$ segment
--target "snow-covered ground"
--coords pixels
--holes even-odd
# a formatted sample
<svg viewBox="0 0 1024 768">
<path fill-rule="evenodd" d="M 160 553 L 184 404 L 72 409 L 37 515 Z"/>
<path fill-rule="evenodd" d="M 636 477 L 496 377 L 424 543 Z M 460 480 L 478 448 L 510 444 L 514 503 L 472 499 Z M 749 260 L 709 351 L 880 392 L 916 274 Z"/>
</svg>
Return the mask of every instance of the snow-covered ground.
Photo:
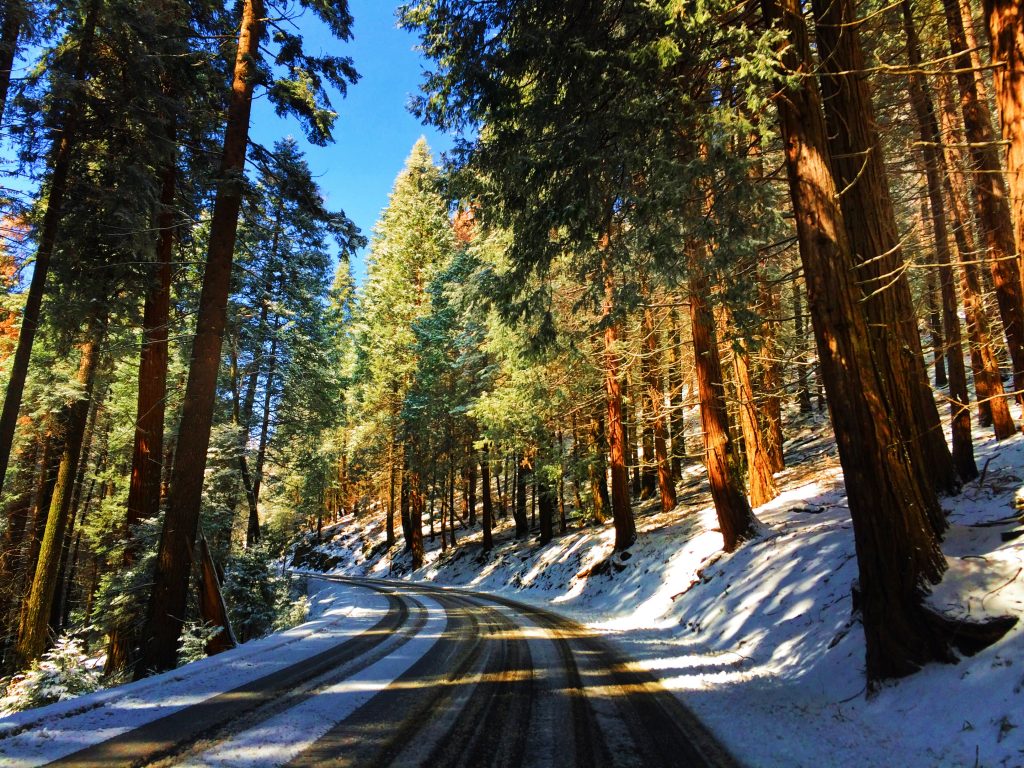
<svg viewBox="0 0 1024 768">
<path fill-rule="evenodd" d="M 680 487 L 680 509 L 663 515 L 652 501 L 637 507 L 640 539 L 625 555 L 614 555 L 611 527 L 575 529 L 542 547 L 534 540 L 514 542 L 509 521 L 502 521 L 491 555 L 481 555 L 478 533 L 459 532 L 459 546 L 441 554 L 436 541 L 428 547 L 428 565 L 413 574 L 400 545 L 386 551 L 380 521 L 367 516 L 336 525 L 319 558 L 333 573 L 412 579 L 497 593 L 561 611 L 615 640 L 684 700 L 740 759 L 752 766 L 1024 766 L 1024 628 L 1020 624 L 996 645 L 956 665 L 933 665 L 866 698 L 863 671 L 864 642 L 860 627 L 851 616 L 851 583 L 856 574 L 852 534 L 835 448 L 825 428 L 808 426 L 786 445 L 791 467 L 778 476 L 783 495 L 756 511 L 764 526 L 764 535 L 730 555 L 720 554 L 721 538 L 699 466 L 689 469 Z M 309 623 L 150 679 L 0 719 L 0 765 L 23 768 L 50 761 L 307 658 L 370 627 L 385 611 L 385 598 L 339 584 L 311 580 L 315 591 Z M 979 430 L 975 445 L 984 476 L 944 503 L 952 524 L 945 546 L 951 569 L 932 599 L 946 609 L 975 615 L 1020 614 L 1024 608 L 1024 537 L 1003 541 L 1003 534 L 1018 528 L 1018 498 L 1024 505 L 1024 436 L 998 444 Z M 309 724 L 335 722 L 386 685 L 436 638 L 440 626 L 426 626 L 421 640 L 387 661 L 303 704 L 313 710 L 290 709 L 193 758 L 194 765 L 276 765 L 307 743 L 281 734 L 307 733 Z M 306 731 L 287 726 L 298 715 Z"/>
<path fill-rule="evenodd" d="M 414 579 L 496 593 L 552 608 L 615 639 L 699 715 L 740 759 L 754 766 L 1024 766 L 1024 627 L 1020 623 L 996 645 L 956 665 L 933 665 L 867 698 L 863 671 L 864 643 L 861 627 L 851 616 L 851 585 L 857 570 L 852 532 L 838 461 L 827 429 L 809 427 L 786 444 L 791 467 L 778 476 L 783 495 L 756 511 L 766 533 L 730 556 L 721 554 L 721 538 L 699 466 L 689 470 L 682 484 L 680 509 L 663 515 L 651 501 L 638 509 L 639 540 L 626 555 L 614 555 L 611 527 L 573 530 L 546 546 L 513 540 L 506 520 L 491 555 L 482 557 L 477 534 L 460 531 L 459 547 L 442 554 L 434 541 L 423 569 L 412 574 L 400 546 L 383 552 L 381 522 L 367 518 L 344 522 L 331 530 L 333 542 L 322 546 L 332 573 Z M 944 546 L 951 568 L 932 599 L 947 609 L 975 615 L 1024 613 L 1024 537 L 1003 542 L 1001 533 L 1017 528 L 1015 498 L 1024 491 L 1024 438 L 1019 435 L 999 445 L 981 429 L 975 434 L 978 463 L 985 473 L 956 497 L 943 500 L 952 525 Z"/>
<path fill-rule="evenodd" d="M 53 761 L 308 659 L 366 631 L 387 613 L 387 600 L 382 595 L 334 582 L 310 580 L 312 619 L 302 625 L 151 678 L 0 718 L 0 767 L 29 768 Z M 193 755 L 182 765 L 251 768 L 284 764 L 395 679 L 424 654 L 443 632 L 446 622 L 443 609 L 428 598 L 420 598 L 429 612 L 427 622 L 407 643 L 396 642 L 394 651 L 337 684 L 319 685 L 316 696 L 304 698 L 269 719 L 234 734 L 231 739 Z"/>
</svg>

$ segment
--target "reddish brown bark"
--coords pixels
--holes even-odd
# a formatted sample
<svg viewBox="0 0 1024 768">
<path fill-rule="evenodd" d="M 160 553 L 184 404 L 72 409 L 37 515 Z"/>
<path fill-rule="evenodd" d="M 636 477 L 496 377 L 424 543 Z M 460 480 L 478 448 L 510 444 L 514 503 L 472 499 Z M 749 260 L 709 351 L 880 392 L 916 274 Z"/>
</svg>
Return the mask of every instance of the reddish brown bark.
<svg viewBox="0 0 1024 768">
<path fill-rule="evenodd" d="M 199 612 L 204 624 L 208 626 L 220 627 L 221 631 L 209 638 L 205 646 L 206 655 L 213 655 L 234 648 L 237 644 L 228 615 L 221 590 L 220 579 L 205 536 L 201 536 L 199 541 L 200 559 L 199 601 Z"/>
<path fill-rule="evenodd" d="M 819 56 L 824 74 L 820 77 L 834 180 L 841 192 L 840 201 L 850 248 L 858 264 L 856 279 L 862 285 L 865 311 L 876 352 L 874 359 L 899 431 L 909 450 L 912 468 L 938 492 L 955 492 L 959 484 L 927 375 L 905 263 L 871 99 L 855 13 L 851 0 L 813 0 Z"/>
<path fill-rule="evenodd" d="M 263 31 L 263 0 L 245 0 L 234 68 L 219 180 L 210 228 L 209 245 L 190 364 L 179 429 L 179 438 L 171 478 L 167 511 L 160 542 L 148 617 L 142 662 L 136 672 L 140 674 L 171 669 L 176 665 L 177 647 L 185 616 L 190 568 L 197 531 L 221 351 L 241 197 L 253 88 L 256 80 L 254 65 Z"/>
<path fill-rule="evenodd" d="M 942 334 L 945 338 L 950 399 L 953 460 L 959 477 L 966 482 L 979 474 L 974 459 L 966 371 L 964 362 L 952 252 L 942 191 L 942 178 L 945 166 L 940 150 L 941 135 L 931 99 L 920 71 L 922 62 L 909 0 L 903 0 L 902 5 L 906 45 L 911 72 L 909 79 L 911 99 L 917 120 L 920 138 L 922 143 L 935 257 L 940 285 L 942 314 Z"/>
<path fill-rule="evenodd" d="M 622 392 L 619 377 L 620 364 L 617 337 L 617 327 L 613 317 L 615 294 L 614 278 L 606 264 L 605 271 L 605 297 L 603 309 L 604 333 L 604 376 L 607 410 L 607 430 L 611 475 L 611 489 L 610 500 L 615 532 L 615 550 L 620 551 L 629 548 L 636 541 L 636 528 L 630 501 L 626 459 L 627 440 L 623 414 Z"/>
<path fill-rule="evenodd" d="M 122 567 L 130 568 L 137 558 L 139 544 L 132 536 L 133 528 L 144 520 L 154 518 L 160 513 L 165 408 L 168 362 L 168 327 L 170 320 L 170 298 L 174 241 L 174 203 L 176 195 L 177 166 L 173 157 L 162 173 L 160 208 L 157 218 L 158 241 L 151 287 L 145 299 L 143 314 L 143 339 L 138 377 L 137 413 L 127 510 L 123 533 L 127 542 L 122 559 Z M 105 674 L 115 674 L 129 667 L 132 661 L 135 638 L 131 627 L 116 625 L 110 633 Z M 175 142 L 175 132 L 172 127 L 169 138 Z"/>
<path fill-rule="evenodd" d="M 1006 165 L 1011 197 L 1012 214 L 1016 223 L 1015 236 L 1018 259 L 1024 254 L 1024 11 L 1019 0 L 983 0 L 982 4 L 991 47 L 996 106 L 999 112 L 1003 140 L 1006 144 Z"/>
<path fill-rule="evenodd" d="M 969 146 L 973 175 L 973 195 L 980 237 L 986 249 L 1009 354 L 1013 365 L 1013 380 L 1018 399 L 1024 402 L 1024 292 L 1005 182 L 1003 177 L 987 107 L 979 95 L 970 57 L 961 10 L 957 0 L 943 0 L 950 46 L 957 72 L 956 77 L 965 134 Z"/>
<path fill-rule="evenodd" d="M 745 452 L 748 475 L 749 498 L 751 507 L 758 507 L 777 497 L 780 492 L 773 476 L 774 472 L 766 438 L 759 422 L 757 405 L 751 377 L 749 356 L 742 342 L 737 340 L 733 358 L 738 398 L 738 414 Z"/>
<path fill-rule="evenodd" d="M 961 145 L 965 142 L 950 76 L 939 79 L 939 114 L 942 133 L 945 138 L 942 155 L 947 172 L 943 175 L 943 187 L 952 221 L 952 230 L 957 247 L 961 269 L 961 283 L 964 300 L 964 307 L 971 347 L 972 366 L 979 413 L 979 424 L 992 427 L 998 440 L 1004 439 L 1015 434 L 1016 428 L 1006 400 L 997 357 L 994 349 L 989 317 L 983 298 L 984 292 L 979 266 L 976 260 L 980 257 L 971 229 L 972 213 L 963 169 L 969 165 Z"/>
<path fill-rule="evenodd" d="M 644 376 L 647 393 L 647 402 L 651 413 L 654 455 L 657 468 L 658 487 L 660 492 L 662 512 L 674 509 L 677 503 L 675 486 L 671 465 L 668 456 L 666 434 L 666 420 L 664 412 L 664 395 L 660 372 L 660 358 L 658 334 L 655 326 L 653 310 L 649 307 L 644 309 L 643 320 L 644 346 Z"/>
<path fill-rule="evenodd" d="M 938 617 L 924 606 L 923 599 L 932 584 L 937 583 L 947 567 L 932 520 L 941 516 L 931 486 L 922 486 L 894 429 L 886 394 L 873 359 L 873 345 L 861 305 L 861 290 L 854 280 L 856 265 L 832 174 L 819 95 L 809 74 L 814 71 L 805 22 L 798 0 L 763 0 L 762 7 L 768 22 L 777 22 L 787 37 L 781 54 L 788 70 L 805 76 L 782 83 L 776 101 L 812 321 L 834 430 L 844 472 L 858 560 L 860 604 L 865 635 L 868 681 L 910 674 L 932 660 L 954 661 L 950 645 L 970 646 L 1006 631 L 1006 627 L 984 628 L 976 635 L 971 627 Z"/>
<path fill-rule="evenodd" d="M 723 539 L 723 547 L 726 552 L 732 552 L 742 543 L 756 535 L 757 521 L 743 492 L 738 469 L 732 459 L 724 385 L 714 319 L 707 297 L 709 290 L 697 252 L 701 246 L 694 245 L 690 260 L 689 279 L 689 302 L 695 363 L 708 479 Z"/>
<path fill-rule="evenodd" d="M 412 557 L 412 566 L 414 570 L 421 568 L 424 562 L 424 545 L 423 540 L 422 517 L 425 505 L 424 490 L 422 480 L 418 473 L 409 472 L 409 546 Z"/>
</svg>

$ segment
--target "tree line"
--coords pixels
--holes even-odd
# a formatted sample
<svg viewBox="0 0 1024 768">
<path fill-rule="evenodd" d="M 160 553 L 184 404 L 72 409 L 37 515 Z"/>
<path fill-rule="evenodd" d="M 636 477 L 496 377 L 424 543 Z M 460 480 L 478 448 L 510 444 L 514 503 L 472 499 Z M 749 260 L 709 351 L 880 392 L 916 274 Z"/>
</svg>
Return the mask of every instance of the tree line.
<svg viewBox="0 0 1024 768">
<path fill-rule="evenodd" d="M 267 148 L 249 140 L 253 97 L 268 97 L 279 113 L 297 116 L 312 144 L 327 144 L 336 115 L 328 99 L 358 80 L 348 57 L 308 53 L 294 23 L 299 13 L 310 13 L 341 42 L 349 39 L 352 20 L 344 2 L 288 4 L 97 0 L 56 4 L 13 0 L 2 9 L 2 126 L 6 146 L 3 250 L 7 274 L 5 396 L 0 423 L 0 471 L 4 522 L 0 547 L 2 658 L 5 673 L 29 667 L 68 630 L 106 652 L 108 678 L 137 677 L 177 666 L 185 622 L 225 628 L 218 632 L 199 630 L 211 652 L 266 631 L 287 607 L 271 561 L 293 532 L 295 511 L 320 503 L 332 460 L 319 449 L 320 436 L 336 419 L 337 364 L 332 330 L 346 313 L 349 257 L 365 241 L 344 213 L 328 208 L 296 141 L 286 138 Z"/>
<path fill-rule="evenodd" d="M 859 567 L 853 599 L 867 639 L 866 674 L 873 683 L 986 647 L 1014 624 L 1014 616 L 976 623 L 937 614 L 925 600 L 946 569 L 940 543 L 948 524 L 939 501 L 978 476 L 972 441 L 972 418 L 1004 440 L 1018 431 L 1008 403 L 1024 393 L 1020 267 L 1021 19 L 1009 5 L 952 0 L 888 5 L 841 0 L 734 4 L 592 0 L 559 4 L 512 0 L 484 4 L 426 0 L 402 6 L 401 17 L 433 63 L 414 109 L 426 122 L 455 135 L 457 144 L 440 174 L 423 144 L 415 146 L 371 241 L 369 270 L 348 333 L 346 510 L 371 498 L 384 512 L 388 545 L 396 541 L 398 522 L 414 568 L 423 563 L 423 523 L 447 547 L 460 527 L 482 526 L 484 550 L 492 547 L 495 516 L 512 515 L 516 536 L 551 540 L 556 527 L 612 519 L 616 550 L 627 550 L 638 536 L 633 500 L 656 497 L 665 512 L 678 505 L 677 482 L 692 460 L 702 458 L 727 553 L 760 535 L 754 509 L 775 496 L 786 434 L 816 402 L 828 408 L 844 473 Z"/>
<path fill-rule="evenodd" d="M 1024 292 L 1019 261 L 1024 239 L 1022 19 L 1011 1 L 869 2 L 577 0 L 419 1 L 398 10 L 431 63 L 415 113 L 457 140 L 442 169 L 417 142 L 369 241 L 366 280 L 355 286 L 347 257 L 366 242 L 344 214 L 329 210 L 294 142 L 257 147 L 247 135 L 255 92 L 302 120 L 310 142 L 327 143 L 333 121 L 327 89 L 344 92 L 358 77 L 347 57 L 306 53 L 287 4 L 84 0 L 73 4 L 7 3 L 0 28 L 4 139 L 17 151 L 4 172 L 30 181 L 5 193 L 6 395 L 0 422 L 4 667 L 27 666 L 68 628 L 107 646 L 109 673 L 141 675 L 174 667 L 187 618 L 253 635 L 273 624 L 238 612 L 250 597 L 233 572 L 257 586 L 271 583 L 270 562 L 302 524 L 314 531 L 348 513 L 383 520 L 387 548 L 402 543 L 412 568 L 423 564 L 425 534 L 455 548 L 458 532 L 480 527 L 485 553 L 507 517 L 518 539 L 611 520 L 620 552 L 637 541 L 636 499 L 685 514 L 678 481 L 702 463 L 727 553 L 760 535 L 755 509 L 775 496 L 788 433 L 827 408 L 844 473 L 860 572 L 853 597 L 867 636 L 866 674 L 873 683 L 981 648 L 1003 635 L 1015 618 L 976 622 L 936 614 L 925 598 L 944 573 L 942 498 L 976 477 L 971 421 L 1006 439 L 1018 431 L 1009 404 L 1024 393 Z M 343 43 L 353 24 L 344 1 L 307 7 Z M 23 80 L 10 79 L 15 51 L 34 61 Z M 209 652 L 232 645 L 235 631 L 205 637 Z"/>
</svg>

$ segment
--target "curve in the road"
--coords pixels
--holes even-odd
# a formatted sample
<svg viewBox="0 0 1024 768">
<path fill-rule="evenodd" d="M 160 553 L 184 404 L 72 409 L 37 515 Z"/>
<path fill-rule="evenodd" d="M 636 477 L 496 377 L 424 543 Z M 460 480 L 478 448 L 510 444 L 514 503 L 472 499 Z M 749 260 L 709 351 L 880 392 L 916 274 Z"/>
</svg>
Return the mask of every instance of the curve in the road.
<svg viewBox="0 0 1024 768">
<path fill-rule="evenodd" d="M 424 628 L 430 603 L 444 611 L 443 632 L 422 646 L 427 649 L 347 711 L 336 713 L 338 722 L 317 723 L 312 734 L 294 733 L 294 746 L 279 753 L 285 757 L 252 759 L 252 765 L 287 765 L 293 768 L 367 766 L 429 766 L 435 768 L 470 766 L 644 766 L 736 766 L 735 760 L 670 692 L 601 638 L 554 613 L 505 598 L 419 584 L 323 576 L 384 594 L 388 602 L 388 613 L 367 631 L 303 662 L 178 711 L 55 762 L 53 766 L 248 765 L 244 749 L 228 749 L 233 744 L 256 744 L 260 723 L 271 724 L 321 694 L 371 671 Z"/>
</svg>

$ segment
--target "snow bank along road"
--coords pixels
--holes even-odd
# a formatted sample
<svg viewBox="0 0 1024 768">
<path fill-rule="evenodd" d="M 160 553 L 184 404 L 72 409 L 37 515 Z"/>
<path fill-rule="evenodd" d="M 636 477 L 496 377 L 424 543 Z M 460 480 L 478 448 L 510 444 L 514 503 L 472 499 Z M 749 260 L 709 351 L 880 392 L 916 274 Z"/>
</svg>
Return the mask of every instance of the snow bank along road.
<svg viewBox="0 0 1024 768">
<path fill-rule="evenodd" d="M 12 724 L 0 720 L 0 765 L 21 768 L 44 764 L 71 766 L 432 766 L 733 766 L 734 761 L 677 699 L 594 634 L 554 614 L 505 599 L 456 590 L 378 580 L 335 578 L 357 596 L 342 619 L 321 625 L 325 632 L 335 631 L 333 645 L 302 656 L 294 647 L 318 638 L 319 632 L 254 649 L 242 666 L 259 671 L 261 659 L 278 659 L 277 667 L 237 685 L 239 664 L 215 663 L 221 657 L 205 660 L 195 676 L 184 674 L 189 667 L 150 680 L 167 682 L 120 696 L 113 691 L 18 715 Z"/>
</svg>

